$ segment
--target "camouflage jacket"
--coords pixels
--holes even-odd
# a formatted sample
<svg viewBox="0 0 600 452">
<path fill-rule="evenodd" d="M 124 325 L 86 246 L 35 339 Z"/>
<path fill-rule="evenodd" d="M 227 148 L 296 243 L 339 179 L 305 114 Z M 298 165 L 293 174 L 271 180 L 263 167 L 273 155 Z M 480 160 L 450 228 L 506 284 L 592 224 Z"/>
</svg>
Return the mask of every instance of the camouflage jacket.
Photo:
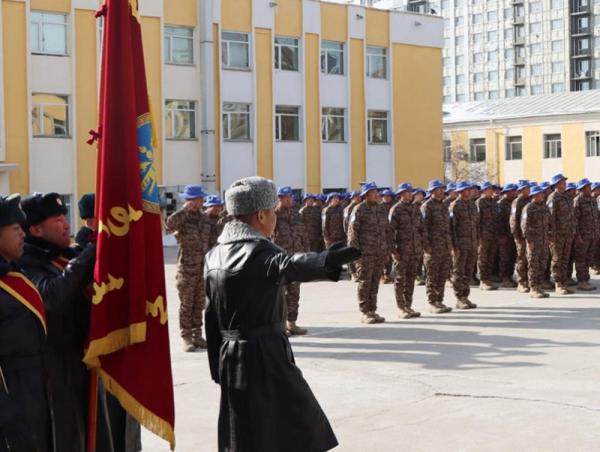
<svg viewBox="0 0 600 452">
<path fill-rule="evenodd" d="M 207 215 L 206 217 L 210 227 L 209 239 L 208 244 L 208 249 L 210 249 L 216 245 L 218 237 L 219 237 L 223 229 L 224 225 L 223 220 L 222 222 L 222 217 L 218 216 L 213 216 Z"/>
<path fill-rule="evenodd" d="M 200 211 L 193 211 L 189 209 L 183 208 L 170 215 L 167 219 L 166 224 L 169 232 L 173 233 L 179 246 L 177 257 L 177 267 L 179 271 L 202 274 L 203 270 L 204 256 L 210 247 L 209 246 L 211 227 L 206 215 Z"/>
<path fill-rule="evenodd" d="M 510 226 L 513 237 L 517 240 L 524 240 L 523 234 L 521 228 L 521 215 L 524 208 L 530 201 L 529 197 L 518 196 L 512 203 L 511 207 L 510 222 Z"/>
<path fill-rule="evenodd" d="M 359 202 L 351 202 L 345 209 L 344 207 L 343 216 L 343 225 L 345 233 L 347 234 L 348 232 L 349 221 L 352 213 L 354 209 L 358 206 Z"/>
<path fill-rule="evenodd" d="M 525 239 L 525 240 L 538 244 L 548 244 L 548 237 L 550 217 L 549 209 L 545 203 L 535 203 L 533 201 L 526 205 L 522 212 L 521 219 L 521 230 Z"/>
<path fill-rule="evenodd" d="M 481 197 L 476 202 L 477 210 L 479 215 L 478 232 L 481 240 L 490 241 L 496 241 L 497 239 L 498 224 L 499 218 L 499 204 L 492 198 Z"/>
<path fill-rule="evenodd" d="M 398 253 L 402 259 L 407 259 L 417 256 L 421 256 L 423 252 L 422 243 L 423 227 L 424 229 L 421 213 L 415 204 L 408 202 L 400 201 L 393 206 L 389 213 L 389 217 L 392 253 Z"/>
<path fill-rule="evenodd" d="M 304 206 L 299 211 L 304 227 L 306 234 L 306 238 L 309 243 L 322 242 L 323 238 L 321 220 L 321 209 L 316 206 Z"/>
<path fill-rule="evenodd" d="M 290 207 L 277 207 L 275 211 L 277 216 L 277 222 L 273 237 L 273 242 L 290 253 L 304 252 L 307 248 L 305 241 L 305 229 L 300 215 L 296 206 Z"/>
<path fill-rule="evenodd" d="M 354 210 L 349 221 L 348 244 L 358 248 L 362 251 L 363 255 L 370 256 L 384 256 L 390 253 L 391 248 L 390 237 L 388 236 L 389 226 L 388 220 L 379 204 L 362 201 Z"/>
<path fill-rule="evenodd" d="M 575 199 L 574 206 L 575 228 L 576 234 L 579 238 L 584 239 L 597 240 L 600 235 L 600 213 L 598 209 L 597 202 L 593 197 L 583 195 L 581 192 Z"/>
<path fill-rule="evenodd" d="M 432 197 L 421 206 L 421 212 L 424 224 L 423 235 L 423 246 L 424 250 L 431 249 L 432 252 L 443 250 L 449 251 L 452 246 L 450 234 L 450 226 L 448 210 L 441 200 L 439 201 Z"/>
<path fill-rule="evenodd" d="M 453 247 L 456 248 L 467 245 L 477 246 L 479 225 L 479 219 L 475 202 L 470 200 L 466 201 L 459 197 L 450 206 L 449 216 L 450 218 L 450 228 Z"/>
<path fill-rule="evenodd" d="M 573 201 L 569 194 L 565 192 L 560 193 L 555 191 L 548 197 L 547 204 L 550 212 L 549 237 L 551 241 L 562 238 L 566 240 L 572 240 L 575 232 L 575 219 L 573 209 Z"/>
<path fill-rule="evenodd" d="M 513 203 L 504 197 L 497 202 L 498 209 L 497 220 L 497 232 L 498 236 L 507 237 L 512 238 L 512 234 L 510 225 L 511 205 Z"/>
<path fill-rule="evenodd" d="M 343 207 L 340 205 L 336 206 L 328 206 L 321 213 L 323 237 L 327 245 L 329 245 L 338 241 L 346 240 L 346 235 L 343 226 Z"/>
</svg>

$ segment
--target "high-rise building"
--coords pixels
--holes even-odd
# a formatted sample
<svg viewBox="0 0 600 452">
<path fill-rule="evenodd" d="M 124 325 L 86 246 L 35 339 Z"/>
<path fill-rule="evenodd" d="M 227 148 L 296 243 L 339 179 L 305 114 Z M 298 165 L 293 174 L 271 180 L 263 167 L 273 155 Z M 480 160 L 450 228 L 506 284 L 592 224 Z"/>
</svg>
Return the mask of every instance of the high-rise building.
<svg viewBox="0 0 600 452">
<path fill-rule="evenodd" d="M 354 0 L 374 7 L 400 9 L 425 13 L 438 13 L 444 17 L 444 103 L 491 100 L 511 97 L 587 90 L 596 88 L 600 81 L 600 2 L 588 0 L 451 0 L 434 1 L 412 0 Z"/>
</svg>

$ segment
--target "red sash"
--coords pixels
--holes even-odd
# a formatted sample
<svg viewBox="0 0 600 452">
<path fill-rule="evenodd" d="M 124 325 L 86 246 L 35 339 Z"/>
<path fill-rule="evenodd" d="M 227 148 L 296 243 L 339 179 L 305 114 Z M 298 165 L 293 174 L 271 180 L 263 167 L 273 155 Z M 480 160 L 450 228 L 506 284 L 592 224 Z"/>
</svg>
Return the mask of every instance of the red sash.
<svg viewBox="0 0 600 452">
<path fill-rule="evenodd" d="M 0 277 L 0 289 L 2 289 L 20 302 L 28 309 L 39 319 L 46 334 L 47 334 L 46 314 L 42 298 L 37 289 L 31 281 L 21 273 L 15 272 L 9 272 L 5 275 Z"/>
<path fill-rule="evenodd" d="M 65 258 L 66 257 L 59 256 L 51 261 L 52 264 L 57 268 L 62 271 L 66 266 L 69 263 L 69 259 Z"/>
</svg>

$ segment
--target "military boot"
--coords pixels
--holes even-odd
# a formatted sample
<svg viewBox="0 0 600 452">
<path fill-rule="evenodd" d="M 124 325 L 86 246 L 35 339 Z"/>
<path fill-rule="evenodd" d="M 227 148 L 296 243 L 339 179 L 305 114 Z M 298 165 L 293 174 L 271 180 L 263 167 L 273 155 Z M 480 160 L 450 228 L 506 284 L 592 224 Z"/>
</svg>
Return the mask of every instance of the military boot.
<svg viewBox="0 0 600 452">
<path fill-rule="evenodd" d="M 491 281 L 494 283 L 500 283 L 502 282 L 502 278 L 501 277 L 497 275 L 493 275 L 491 278 Z"/>
<path fill-rule="evenodd" d="M 549 294 L 548 293 L 543 291 L 540 289 L 532 289 L 530 293 L 530 297 L 536 299 L 548 298 L 549 296 Z"/>
<path fill-rule="evenodd" d="M 573 287 L 578 285 L 578 282 L 573 279 L 574 278 L 569 278 L 566 283 L 567 286 L 569 287 Z"/>
<path fill-rule="evenodd" d="M 574 293 L 573 291 L 569 289 L 565 286 L 558 286 L 557 284 L 555 291 L 556 294 L 559 295 L 569 295 Z"/>
<path fill-rule="evenodd" d="M 207 349 L 207 343 L 205 339 L 201 336 L 195 336 L 193 340 L 193 345 L 197 348 L 203 349 Z"/>
<path fill-rule="evenodd" d="M 544 281 L 542 284 L 542 289 L 547 290 L 551 290 L 555 289 L 555 284 L 554 284 L 550 281 Z"/>
<path fill-rule="evenodd" d="M 288 321 L 287 327 L 287 331 L 292 335 L 306 335 L 308 331 L 305 329 L 298 326 L 295 321 Z"/>
<path fill-rule="evenodd" d="M 405 307 L 401 307 L 399 311 L 398 316 L 400 319 L 409 319 L 413 317 L 413 316 L 409 308 Z"/>
<path fill-rule="evenodd" d="M 426 283 L 425 279 L 421 276 L 420 275 L 416 277 L 416 285 L 420 286 L 424 286 Z"/>
<path fill-rule="evenodd" d="M 362 314 L 361 318 L 361 322 L 365 324 L 374 324 L 376 323 L 376 319 L 373 317 L 371 312 L 366 312 Z"/>
<path fill-rule="evenodd" d="M 184 343 L 183 350 L 185 352 L 193 352 L 197 349 L 195 345 L 192 337 L 184 337 L 182 338 Z"/>
<path fill-rule="evenodd" d="M 502 283 L 502 287 L 505 288 L 515 288 L 519 285 L 511 278 L 505 277 L 507 278 L 503 278 Z"/>
<path fill-rule="evenodd" d="M 456 309 L 463 310 L 473 309 L 474 308 L 472 303 L 466 298 L 459 298 L 457 301 L 456 305 Z"/>
<path fill-rule="evenodd" d="M 409 309 L 410 313 L 413 318 L 417 318 L 421 316 L 421 313 L 412 309 L 411 307 L 407 308 Z"/>
<path fill-rule="evenodd" d="M 521 283 L 519 283 L 517 289 L 518 292 L 523 293 L 528 293 L 530 292 L 530 288 L 526 285 Z"/>
<path fill-rule="evenodd" d="M 430 312 L 434 314 L 442 314 L 447 313 L 452 311 L 452 308 L 448 307 L 442 303 L 440 302 L 431 302 L 430 305 Z"/>
<path fill-rule="evenodd" d="M 583 291 L 592 291 L 596 290 L 596 287 L 592 285 L 591 285 L 589 281 L 581 281 L 583 282 L 579 282 L 577 286 L 577 289 Z"/>
<path fill-rule="evenodd" d="M 471 276 L 470 285 L 472 287 L 477 287 L 479 286 L 481 282 L 477 277 L 473 276 L 472 278 Z"/>
<path fill-rule="evenodd" d="M 497 290 L 497 287 L 490 281 L 481 281 L 479 288 L 484 291 L 490 291 Z"/>
<path fill-rule="evenodd" d="M 385 322 L 385 318 L 381 316 L 374 311 L 373 310 L 372 314 L 377 324 L 378 323 L 383 323 Z"/>
<path fill-rule="evenodd" d="M 393 281 L 390 277 L 386 275 L 381 278 L 381 283 L 384 284 L 391 284 Z"/>
</svg>

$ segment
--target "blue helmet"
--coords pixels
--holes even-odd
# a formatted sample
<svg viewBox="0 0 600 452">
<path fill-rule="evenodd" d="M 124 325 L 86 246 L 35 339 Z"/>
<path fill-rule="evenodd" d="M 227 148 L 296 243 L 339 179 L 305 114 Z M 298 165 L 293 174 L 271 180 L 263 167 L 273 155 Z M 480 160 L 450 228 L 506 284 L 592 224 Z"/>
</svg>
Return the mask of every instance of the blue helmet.
<svg viewBox="0 0 600 452">
<path fill-rule="evenodd" d="M 593 182 L 591 186 L 591 187 L 593 191 L 600 188 L 600 182 Z"/>
<path fill-rule="evenodd" d="M 505 193 L 511 191 L 517 190 L 517 185 L 513 183 L 509 183 L 505 185 L 504 186 L 502 189 L 502 193 Z"/>
<path fill-rule="evenodd" d="M 206 208 L 210 207 L 219 206 L 223 206 L 224 204 L 223 200 L 218 196 L 217 196 L 212 195 L 207 197 L 205 203 L 204 201 L 203 207 L 207 207 Z"/>
<path fill-rule="evenodd" d="M 455 191 L 456 187 L 456 184 L 452 182 L 451 182 L 447 184 L 445 192 L 448 193 L 448 192 Z"/>
<path fill-rule="evenodd" d="M 517 190 L 520 191 L 524 190 L 528 188 L 531 188 L 529 181 L 525 180 L 521 180 L 517 186 Z"/>
<path fill-rule="evenodd" d="M 289 186 L 282 186 L 284 187 L 279 187 L 277 193 L 278 196 L 293 196 L 293 189 Z"/>
<path fill-rule="evenodd" d="M 553 186 L 557 184 L 563 180 L 567 180 L 567 179 L 563 174 L 559 173 L 553 176 L 552 177 L 550 183 Z"/>
<path fill-rule="evenodd" d="M 577 184 L 575 183 L 568 183 L 566 189 L 568 191 L 573 190 L 577 190 Z"/>
<path fill-rule="evenodd" d="M 413 195 L 415 195 L 419 193 L 423 194 L 425 197 L 427 194 L 427 192 L 421 188 L 419 187 L 417 187 L 413 189 Z"/>
<path fill-rule="evenodd" d="M 337 197 L 337 198 L 341 198 L 341 197 L 340 193 L 336 192 L 331 192 L 327 194 L 327 196 L 326 201 L 329 202 L 332 198 Z"/>
<path fill-rule="evenodd" d="M 593 185 L 592 184 L 587 178 L 583 178 L 585 179 L 582 179 L 577 183 L 576 188 L 578 190 L 582 190 L 585 186 L 589 185 Z"/>
<path fill-rule="evenodd" d="M 482 191 L 492 188 L 490 189 L 494 189 L 495 186 L 489 181 L 484 181 L 480 188 L 481 192 Z"/>
<path fill-rule="evenodd" d="M 402 193 L 406 191 L 413 191 L 413 187 L 412 186 L 410 183 L 401 183 L 398 187 L 396 191 L 396 195 L 400 195 Z"/>
<path fill-rule="evenodd" d="M 185 186 L 183 194 L 181 192 L 181 197 L 185 200 L 190 200 L 194 199 L 203 198 L 208 195 L 204 192 L 202 185 L 193 184 Z"/>
<path fill-rule="evenodd" d="M 430 192 L 436 189 L 441 188 L 445 188 L 445 187 L 444 183 L 440 180 L 439 179 L 435 179 L 430 181 L 428 187 L 428 191 Z"/>
<path fill-rule="evenodd" d="M 473 187 L 471 183 L 467 181 L 462 181 L 457 184 L 455 191 L 459 193 L 467 189 L 469 189 Z"/>
<path fill-rule="evenodd" d="M 532 197 L 538 194 L 543 193 L 544 193 L 544 190 L 541 186 L 537 185 L 536 185 L 531 188 L 530 195 Z"/>
<path fill-rule="evenodd" d="M 393 192 L 389 189 L 385 189 L 380 192 L 381 197 L 382 196 L 394 196 L 394 192 Z"/>
<path fill-rule="evenodd" d="M 362 189 L 360 194 L 361 196 L 365 196 L 369 191 L 374 190 L 378 190 L 378 188 L 375 182 L 365 182 L 367 183 L 363 184 Z"/>
<path fill-rule="evenodd" d="M 309 199 L 316 199 L 316 196 L 313 194 L 309 193 L 305 193 L 302 199 L 303 202 Z"/>
<path fill-rule="evenodd" d="M 538 185 L 545 190 L 551 188 L 550 182 L 546 181 L 543 182 Z"/>
</svg>

